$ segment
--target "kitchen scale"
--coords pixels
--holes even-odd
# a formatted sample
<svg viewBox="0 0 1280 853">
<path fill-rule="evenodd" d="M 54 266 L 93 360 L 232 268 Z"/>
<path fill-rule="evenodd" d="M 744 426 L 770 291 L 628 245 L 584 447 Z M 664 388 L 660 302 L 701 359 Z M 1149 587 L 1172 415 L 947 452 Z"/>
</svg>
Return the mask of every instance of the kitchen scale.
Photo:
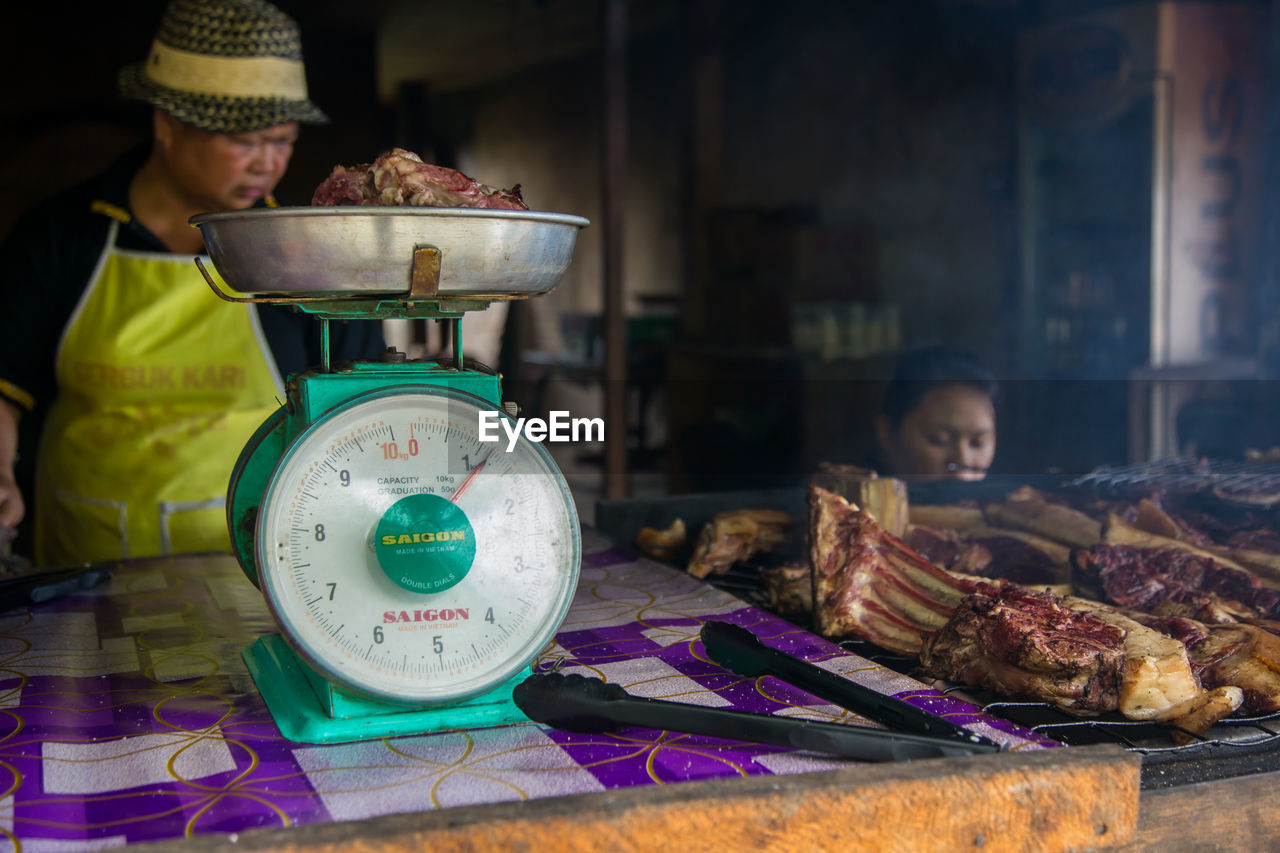
<svg viewBox="0 0 1280 853">
<path fill-rule="evenodd" d="M 565 480 L 543 446 L 520 435 L 510 450 L 503 421 L 513 428 L 514 405 L 502 401 L 499 375 L 464 366 L 460 318 L 497 300 L 527 298 L 553 289 L 569 264 L 583 217 L 536 212 L 429 208 L 301 207 L 210 213 L 193 217 L 228 294 L 196 260 L 218 297 L 233 302 L 285 303 L 316 316 L 321 323 L 322 365 L 289 378 L 284 404 L 251 436 L 234 467 L 226 498 L 233 550 L 249 579 L 260 588 L 281 632 L 261 637 L 242 655 L 281 732 L 292 741 L 323 743 L 526 722 L 510 695 L 562 623 L 579 579 L 581 543 L 577 512 Z M 378 362 L 330 363 L 329 324 L 336 321 L 379 321 L 391 318 L 428 318 L 451 323 L 455 357 L 452 361 L 412 361 L 391 349 Z"/>
</svg>

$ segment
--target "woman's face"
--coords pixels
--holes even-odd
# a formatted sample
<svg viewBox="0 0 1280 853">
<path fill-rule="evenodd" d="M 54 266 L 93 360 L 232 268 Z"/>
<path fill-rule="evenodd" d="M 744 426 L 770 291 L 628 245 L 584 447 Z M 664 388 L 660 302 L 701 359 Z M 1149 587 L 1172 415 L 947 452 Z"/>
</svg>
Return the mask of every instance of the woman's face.
<svg viewBox="0 0 1280 853">
<path fill-rule="evenodd" d="M 985 393 L 970 385 L 957 383 L 936 386 L 927 391 L 916 406 L 896 427 L 883 416 L 877 418 L 876 430 L 891 473 L 934 479 L 982 480 L 992 463 L 995 451 L 995 416 L 993 402 Z"/>
</svg>

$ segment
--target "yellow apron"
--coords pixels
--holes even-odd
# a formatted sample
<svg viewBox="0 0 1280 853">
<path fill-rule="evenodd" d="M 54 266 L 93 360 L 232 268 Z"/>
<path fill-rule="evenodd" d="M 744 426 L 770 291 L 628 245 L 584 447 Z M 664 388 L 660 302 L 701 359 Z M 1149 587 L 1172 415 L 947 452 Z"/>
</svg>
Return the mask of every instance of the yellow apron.
<svg viewBox="0 0 1280 853">
<path fill-rule="evenodd" d="M 46 565 L 230 548 L 224 508 L 226 490 L 235 460 L 250 435 L 277 406 L 284 388 L 260 328 L 255 305 L 222 302 L 212 293 L 190 257 L 115 249 L 118 224 L 113 221 L 105 248 L 90 283 L 69 320 L 59 346 L 56 368 L 59 389 L 42 437 L 36 489 L 35 544 L 37 559 Z"/>
</svg>

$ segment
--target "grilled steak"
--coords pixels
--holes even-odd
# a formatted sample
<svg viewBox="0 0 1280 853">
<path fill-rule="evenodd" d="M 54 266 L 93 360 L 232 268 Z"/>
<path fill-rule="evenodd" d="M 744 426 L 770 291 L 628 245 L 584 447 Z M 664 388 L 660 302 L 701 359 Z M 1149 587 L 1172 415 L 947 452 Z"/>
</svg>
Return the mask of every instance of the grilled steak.
<svg viewBox="0 0 1280 853">
<path fill-rule="evenodd" d="M 909 526 L 904 541 L 936 566 L 962 575 L 975 575 L 1033 586 L 1065 583 L 1067 579 L 1070 548 L 1023 531 L 999 529 L 983 525 L 961 530 L 940 530 L 913 524 Z"/>
<path fill-rule="evenodd" d="M 1179 640 L 1185 645 L 1191 665 L 1204 687 L 1234 686 L 1243 691 L 1243 707 L 1251 713 L 1269 713 L 1280 710 L 1280 637 L 1251 625 L 1231 624 L 1211 625 L 1183 617 L 1155 617 L 1135 613 L 1135 618 L 1155 629 Z"/>
<path fill-rule="evenodd" d="M 1036 697 L 1077 712 L 1102 712 L 1119 707 L 1121 678 L 1125 660 L 1125 632 L 1091 614 L 1062 607 L 1051 593 L 1035 594 L 1009 585 L 990 594 L 974 593 L 965 598 L 942 629 L 923 642 L 919 659 L 930 675 L 966 684 L 977 685 L 1001 695 Z"/>
<path fill-rule="evenodd" d="M 1174 547 L 1145 548 L 1132 546 L 1099 544 L 1073 553 L 1073 576 L 1080 588 L 1120 607 L 1151 613 L 1163 605 L 1183 605 L 1179 608 L 1166 607 L 1160 612 L 1171 615 L 1205 616 L 1206 610 L 1223 610 L 1234 618 L 1280 619 L 1280 592 L 1266 586 L 1255 576 L 1186 548 Z"/>
<path fill-rule="evenodd" d="M 1162 722 L 1176 722 L 1189 728 L 1195 721 L 1181 719 L 1192 713 L 1201 710 L 1208 699 L 1196 677 L 1185 646 L 1179 641 L 1150 628 L 1109 606 L 1073 596 L 1062 598 L 1063 605 L 1079 612 L 1089 614 L 1124 632 L 1124 659 L 1119 696 L 1118 709 L 1126 718 Z M 1220 696 L 1218 707 L 1231 704 L 1222 716 L 1235 710 L 1240 704 L 1240 697 Z"/>
<path fill-rule="evenodd" d="M 982 574 L 1026 585 L 1035 585 L 1063 583 L 1067 580 L 1070 551 L 1067 547 L 1026 532 L 982 527 L 964 531 L 961 536 L 969 542 L 981 546 L 991 555 L 990 563 Z"/>
</svg>

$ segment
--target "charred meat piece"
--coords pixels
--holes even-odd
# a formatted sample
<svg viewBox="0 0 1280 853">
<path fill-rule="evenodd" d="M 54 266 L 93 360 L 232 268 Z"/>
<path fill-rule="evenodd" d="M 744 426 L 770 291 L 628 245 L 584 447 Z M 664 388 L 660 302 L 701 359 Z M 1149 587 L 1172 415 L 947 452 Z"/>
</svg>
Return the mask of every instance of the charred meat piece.
<svg viewBox="0 0 1280 853">
<path fill-rule="evenodd" d="M 1088 547 L 1102 539 L 1102 527 L 1101 523 L 1080 511 L 1051 500 L 1032 490 L 1013 492 L 1004 503 L 987 505 L 984 509 L 985 516 L 992 526 L 1026 531 L 1064 545 L 1075 547 Z"/>
<path fill-rule="evenodd" d="M 1233 559 L 1224 547 L 1216 546 L 1206 548 L 1195 545 L 1190 542 L 1176 539 L 1143 530 L 1115 515 L 1109 515 L 1105 523 L 1103 540 L 1104 544 L 1130 546 L 1142 548 L 1178 548 L 1208 559 L 1244 574 L 1251 574 L 1250 570 Z M 1280 588 L 1280 584 L 1269 581 L 1264 583 Z"/>
<path fill-rule="evenodd" d="M 1193 666 L 1197 666 L 1202 683 L 1209 687 L 1226 686 L 1239 687 L 1243 692 L 1244 707 L 1251 712 L 1268 713 L 1280 710 L 1280 638 L 1252 625 L 1209 625 L 1205 640 L 1187 647 Z"/>
<path fill-rule="evenodd" d="M 1177 720 L 1198 711 L 1202 720 L 1209 714 L 1201 708 L 1205 700 L 1204 692 L 1196 676 L 1183 643 L 1145 625 L 1107 605 L 1068 595 L 1061 600 L 1063 605 L 1077 612 L 1089 614 L 1124 632 L 1124 659 L 1117 708 L 1128 719 L 1149 720 L 1165 723 Z M 1217 708 L 1227 701 L 1225 697 L 1218 697 Z M 1240 706 L 1238 700 L 1227 713 Z"/>
<path fill-rule="evenodd" d="M 686 545 L 687 531 L 683 519 L 677 518 L 667 528 L 661 529 L 645 526 L 637 534 L 635 544 L 643 553 L 660 560 L 669 561 Z"/>
<path fill-rule="evenodd" d="M 1255 551 L 1273 554 L 1280 554 L 1280 534 L 1271 529 L 1261 528 L 1254 528 L 1246 530 L 1237 530 L 1230 535 L 1226 543 L 1231 549 Z"/>
<path fill-rule="evenodd" d="M 1280 535 L 1272 529 L 1258 529 L 1238 530 L 1227 539 L 1227 547 L 1231 558 L 1268 581 L 1275 582 L 1280 581 Z"/>
<path fill-rule="evenodd" d="M 1280 537 L 1273 517 L 1257 511 L 1231 513 L 1229 518 L 1218 517 L 1193 509 L 1183 507 L 1168 512 L 1162 507 L 1153 511 L 1149 508 L 1132 523 L 1135 528 L 1185 543 L 1202 551 L 1221 555 L 1221 559 L 1242 567 L 1273 583 L 1280 582 Z M 1125 541 L 1124 537 L 1133 533 L 1120 528 L 1108 536 L 1108 541 Z M 1155 501 L 1145 500 L 1139 503 L 1139 509 L 1156 505 Z"/>
<path fill-rule="evenodd" d="M 356 205 L 450 207 L 519 210 L 527 210 L 518 185 L 510 190 L 500 189 L 481 184 L 459 171 L 423 162 L 417 154 L 396 147 L 371 163 L 348 167 L 337 166 L 326 180 L 319 185 L 313 195 L 312 204 L 322 206 Z"/>
<path fill-rule="evenodd" d="M 1182 745 L 1186 745 L 1196 740 L 1191 734 L 1202 734 L 1219 721 L 1233 713 L 1243 705 L 1244 692 L 1241 688 L 1233 686 L 1221 686 L 1205 692 L 1199 700 L 1183 714 L 1170 721 L 1177 729 L 1171 735 L 1174 741 Z"/>
<path fill-rule="evenodd" d="M 1094 713 L 1117 709 L 1124 662 L 1124 631 L 1090 614 L 1064 608 L 1048 593 L 1029 593 L 1010 586 L 986 594 L 976 593 L 965 598 L 952 617 L 935 636 L 924 639 L 919 660 L 930 675 L 969 685 L 977 685 L 1000 695 L 1028 697 L 1049 701 L 1070 711 Z"/>
<path fill-rule="evenodd" d="M 961 530 L 939 530 L 914 524 L 909 526 L 904 541 L 936 566 L 955 573 L 1007 580 L 1030 586 L 1063 584 L 1068 581 L 1070 548 L 1023 531 L 999 529 L 983 525 Z"/>
<path fill-rule="evenodd" d="M 791 519 L 787 513 L 768 509 L 745 509 L 716 514 L 701 530 L 687 568 L 688 573 L 700 578 L 727 572 L 737 562 L 743 561 L 760 552 L 772 551 L 786 541 Z"/>
<path fill-rule="evenodd" d="M 914 656 L 918 655 L 922 641 L 945 623 L 964 596 L 978 585 L 954 577 L 931 565 L 924 557 L 884 530 L 872 516 L 833 493 L 811 484 L 808 494 L 810 521 L 810 557 L 813 568 L 814 629 L 823 636 L 831 639 L 864 638 L 886 649 Z"/>
<path fill-rule="evenodd" d="M 803 561 L 790 561 L 780 566 L 762 569 L 760 573 L 760 579 L 769 598 L 770 607 L 784 617 L 792 618 L 806 616 L 812 612 L 812 570 L 807 560 Z"/>
<path fill-rule="evenodd" d="M 1197 530 L 1183 519 L 1164 510 L 1157 500 L 1150 498 L 1142 498 L 1138 503 L 1133 518 L 1127 522 L 1141 530 L 1177 541 L 1184 542 L 1199 548 L 1211 548 L 1214 544 L 1209 536 Z"/>
<path fill-rule="evenodd" d="M 933 564 L 948 571 L 973 575 L 986 574 L 985 570 L 992 561 L 992 553 L 982 543 L 966 541 L 954 530 L 941 530 L 913 524 L 908 527 L 903 541 Z"/>
<path fill-rule="evenodd" d="M 1257 577 L 1187 548 L 1171 547 L 1146 548 L 1106 544 L 1076 551 L 1073 556 L 1073 575 L 1079 586 L 1120 607 L 1151 613 L 1162 604 L 1186 604 L 1181 615 L 1202 615 L 1204 607 L 1219 605 L 1235 618 L 1280 618 L 1280 592 L 1265 586 Z"/>
<path fill-rule="evenodd" d="M 1227 686 L 1240 688 L 1243 693 L 1243 707 L 1251 713 L 1269 713 L 1280 710 L 1280 637 L 1251 625 L 1231 624 L 1211 625 L 1183 617 L 1157 617 L 1136 613 L 1134 617 L 1149 626 L 1179 640 L 1185 645 L 1191 665 L 1204 686 L 1214 688 Z"/>
<path fill-rule="evenodd" d="M 1070 551 L 1067 547 L 1028 532 L 988 527 L 977 527 L 960 533 L 965 540 L 983 547 L 992 556 L 984 574 L 990 577 L 1003 579 L 1026 585 L 1061 584 L 1068 580 Z"/>
<path fill-rule="evenodd" d="M 819 633 L 832 638 L 860 637 L 892 651 L 927 658 L 934 674 L 999 691 L 1048 700 L 1078 712 L 1118 709 L 1136 719 L 1169 721 L 1201 709 L 1207 701 L 1193 674 L 1183 646 L 1103 605 L 1028 591 L 1013 584 L 962 579 L 933 566 L 899 540 L 890 536 L 868 515 L 830 492 L 812 486 L 809 492 L 811 557 L 814 567 L 815 624 Z M 1214 708 L 1226 706 L 1220 696 Z"/>
</svg>

